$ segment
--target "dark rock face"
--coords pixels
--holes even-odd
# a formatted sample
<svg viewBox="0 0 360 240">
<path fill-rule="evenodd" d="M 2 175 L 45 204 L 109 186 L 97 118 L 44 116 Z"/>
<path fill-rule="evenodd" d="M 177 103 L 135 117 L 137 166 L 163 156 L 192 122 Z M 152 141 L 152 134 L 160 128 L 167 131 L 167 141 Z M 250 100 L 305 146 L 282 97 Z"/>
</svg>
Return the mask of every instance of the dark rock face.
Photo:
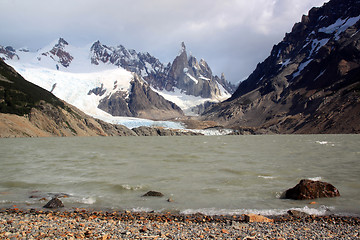
<svg viewBox="0 0 360 240">
<path fill-rule="evenodd" d="M 233 93 L 234 86 L 225 80 L 224 74 L 222 74 L 222 77 L 214 76 L 213 75 L 212 71 L 208 65 L 205 60 L 202 59 L 198 62 L 194 56 L 188 56 L 187 54 L 186 47 L 184 43 L 182 43 L 182 48 L 180 54 L 176 57 L 171 66 L 168 75 L 168 83 L 167 88 L 172 89 L 175 87 L 183 91 L 188 95 L 200 96 L 204 98 L 216 98 L 217 96 L 221 96 L 220 90 L 218 84 L 222 85 L 229 93 Z"/>
<path fill-rule="evenodd" d="M 161 197 L 165 196 L 160 192 L 154 191 L 148 191 L 147 193 L 142 196 L 145 197 Z"/>
<path fill-rule="evenodd" d="M 320 198 L 336 197 L 340 195 L 339 191 L 332 185 L 328 183 L 319 181 L 315 181 L 303 179 L 294 187 L 290 189 L 289 189 L 285 192 L 284 193 L 282 197 L 286 199 L 302 200 Z"/>
<path fill-rule="evenodd" d="M 0 54 L 4 55 L 3 56 L 2 59 L 5 60 L 16 58 L 19 59 L 18 55 L 16 53 L 15 49 L 13 47 L 9 46 L 6 47 L 0 46 Z"/>
<path fill-rule="evenodd" d="M 167 100 L 158 94 L 153 91 L 147 83 L 143 81 L 135 74 L 134 79 L 131 83 L 131 92 L 129 93 L 120 91 L 108 97 L 101 100 L 98 107 L 114 116 L 123 116 L 144 118 L 156 120 L 165 119 L 169 119 L 178 117 L 183 116 L 182 110 L 175 104 Z"/>
<path fill-rule="evenodd" d="M 47 204 L 42 207 L 47 208 L 60 208 L 65 206 L 63 204 L 62 201 L 57 198 L 54 198 L 50 200 Z"/>
<path fill-rule="evenodd" d="M 132 131 L 136 133 L 139 136 L 193 136 L 202 135 L 202 134 L 189 131 L 184 131 L 168 129 L 163 128 L 159 127 L 152 127 L 140 126 L 142 127 L 133 128 Z"/>
<path fill-rule="evenodd" d="M 213 107 L 205 113 L 205 119 L 225 122 L 227 126 L 233 128 L 250 127 L 274 133 L 360 133 L 360 97 L 359 93 L 360 85 L 360 2 L 355 0 L 344 1 L 332 0 L 320 8 L 314 8 L 310 10 L 308 16 L 303 16 L 302 21 L 294 25 L 292 32 L 286 34 L 282 42 L 274 46 L 269 57 L 259 64 L 249 78 L 243 82 L 229 100 Z"/>
<path fill-rule="evenodd" d="M 70 55 L 70 53 L 66 52 L 65 47 L 69 44 L 62 38 L 60 38 L 57 44 L 48 52 L 46 52 L 42 53 L 43 56 L 47 56 L 51 58 L 55 61 L 59 63 L 66 68 L 70 65 L 71 61 L 74 59 L 73 56 Z"/>
</svg>

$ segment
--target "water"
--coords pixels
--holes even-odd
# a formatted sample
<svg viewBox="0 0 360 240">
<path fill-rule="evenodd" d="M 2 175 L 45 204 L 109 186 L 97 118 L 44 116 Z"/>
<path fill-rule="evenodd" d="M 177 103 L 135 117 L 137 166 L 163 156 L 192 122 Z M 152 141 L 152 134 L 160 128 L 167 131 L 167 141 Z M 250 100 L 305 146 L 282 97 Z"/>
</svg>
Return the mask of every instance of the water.
<svg viewBox="0 0 360 240">
<path fill-rule="evenodd" d="M 330 213 L 352 215 L 360 215 L 360 135 L 269 135 L 265 136 L 207 136 L 185 137 L 91 137 L 0 139 L 0 207 L 8 207 L 41 208 L 46 202 L 38 199 L 63 193 L 71 195 L 62 199 L 66 208 L 81 207 L 93 209 L 105 209 L 143 211 L 165 211 L 172 210 L 187 213 L 201 212 L 207 214 L 240 214 L 250 212 L 265 214 L 283 214 L 289 209 L 298 209 L 313 214 L 323 214 Z M 316 204 L 309 204 L 313 201 L 284 200 L 279 198 L 282 192 L 294 186 L 303 178 L 329 182 L 339 189 L 341 197 L 326 199 L 316 199 Z M 162 198 L 141 197 L 149 190 L 159 191 L 166 195 Z M 172 198 L 175 202 L 168 202 L 167 198 Z"/>
</svg>

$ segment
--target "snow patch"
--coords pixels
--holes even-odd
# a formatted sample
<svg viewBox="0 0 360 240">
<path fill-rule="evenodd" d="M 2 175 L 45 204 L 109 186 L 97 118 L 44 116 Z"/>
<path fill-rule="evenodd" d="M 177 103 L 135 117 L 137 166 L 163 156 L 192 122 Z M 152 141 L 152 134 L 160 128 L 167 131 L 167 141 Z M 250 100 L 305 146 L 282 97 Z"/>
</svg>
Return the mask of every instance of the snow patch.
<svg viewBox="0 0 360 240">
<path fill-rule="evenodd" d="M 329 27 L 324 27 L 320 29 L 319 28 L 319 32 L 327 33 L 328 34 L 332 34 L 336 32 L 335 36 L 335 40 L 337 40 L 339 39 L 339 35 L 347 29 L 355 24 L 360 20 L 360 16 L 355 17 L 343 19 L 339 18 L 335 23 L 328 26 Z"/>
<path fill-rule="evenodd" d="M 309 63 L 313 61 L 311 58 L 310 60 L 309 60 L 305 62 L 300 64 L 298 68 L 297 72 L 293 73 L 293 76 L 291 77 L 295 78 L 300 75 L 301 72 L 307 67 Z"/>
<path fill-rule="evenodd" d="M 192 76 L 192 75 L 187 72 L 186 71 L 186 75 L 194 82 L 196 83 L 194 84 L 198 84 L 198 80 Z"/>
</svg>

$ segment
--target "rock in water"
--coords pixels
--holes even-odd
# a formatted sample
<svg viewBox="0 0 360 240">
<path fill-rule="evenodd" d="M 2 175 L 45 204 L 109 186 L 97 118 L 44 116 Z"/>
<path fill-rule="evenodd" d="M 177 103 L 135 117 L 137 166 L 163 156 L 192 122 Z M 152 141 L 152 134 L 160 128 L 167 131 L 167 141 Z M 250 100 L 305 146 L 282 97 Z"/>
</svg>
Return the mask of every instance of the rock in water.
<svg viewBox="0 0 360 240">
<path fill-rule="evenodd" d="M 160 197 L 165 196 L 160 192 L 152 191 L 148 191 L 147 193 L 142 196 L 145 197 L 149 197 L 147 196 L 156 197 Z"/>
<path fill-rule="evenodd" d="M 332 184 L 324 182 L 319 181 L 315 181 L 304 179 L 303 178 L 296 186 L 292 188 L 287 190 L 283 195 L 282 198 L 288 199 L 301 200 L 320 198 L 329 197 L 335 197 L 340 196 L 340 194 L 337 188 L 335 188 Z"/>
<path fill-rule="evenodd" d="M 63 203 L 62 202 L 62 201 L 57 198 L 54 198 L 50 200 L 47 204 L 42 207 L 47 208 L 57 208 L 64 207 Z"/>
</svg>

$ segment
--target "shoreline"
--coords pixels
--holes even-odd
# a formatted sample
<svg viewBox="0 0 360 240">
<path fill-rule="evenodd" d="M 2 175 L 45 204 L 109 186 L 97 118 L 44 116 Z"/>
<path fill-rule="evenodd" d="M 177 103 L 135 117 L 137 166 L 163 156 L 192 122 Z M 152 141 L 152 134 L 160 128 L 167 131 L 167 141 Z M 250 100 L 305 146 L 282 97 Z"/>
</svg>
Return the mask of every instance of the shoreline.
<svg viewBox="0 0 360 240">
<path fill-rule="evenodd" d="M 360 217 L 327 215 L 328 216 L 303 215 L 299 213 L 295 215 L 267 216 L 268 222 L 263 220 L 252 222 L 250 218 L 245 215 L 217 215 L 211 216 L 198 213 L 197 214 L 159 213 L 120 211 L 97 211 L 81 208 L 76 208 L 72 210 L 27 209 L 9 208 L 0 210 L 0 238 L 4 239 L 59 238 L 75 239 L 79 238 L 122 239 L 192 239 L 196 238 L 219 239 L 266 239 L 271 238 L 275 239 L 300 238 L 348 238 L 353 239 L 360 238 Z"/>
</svg>

